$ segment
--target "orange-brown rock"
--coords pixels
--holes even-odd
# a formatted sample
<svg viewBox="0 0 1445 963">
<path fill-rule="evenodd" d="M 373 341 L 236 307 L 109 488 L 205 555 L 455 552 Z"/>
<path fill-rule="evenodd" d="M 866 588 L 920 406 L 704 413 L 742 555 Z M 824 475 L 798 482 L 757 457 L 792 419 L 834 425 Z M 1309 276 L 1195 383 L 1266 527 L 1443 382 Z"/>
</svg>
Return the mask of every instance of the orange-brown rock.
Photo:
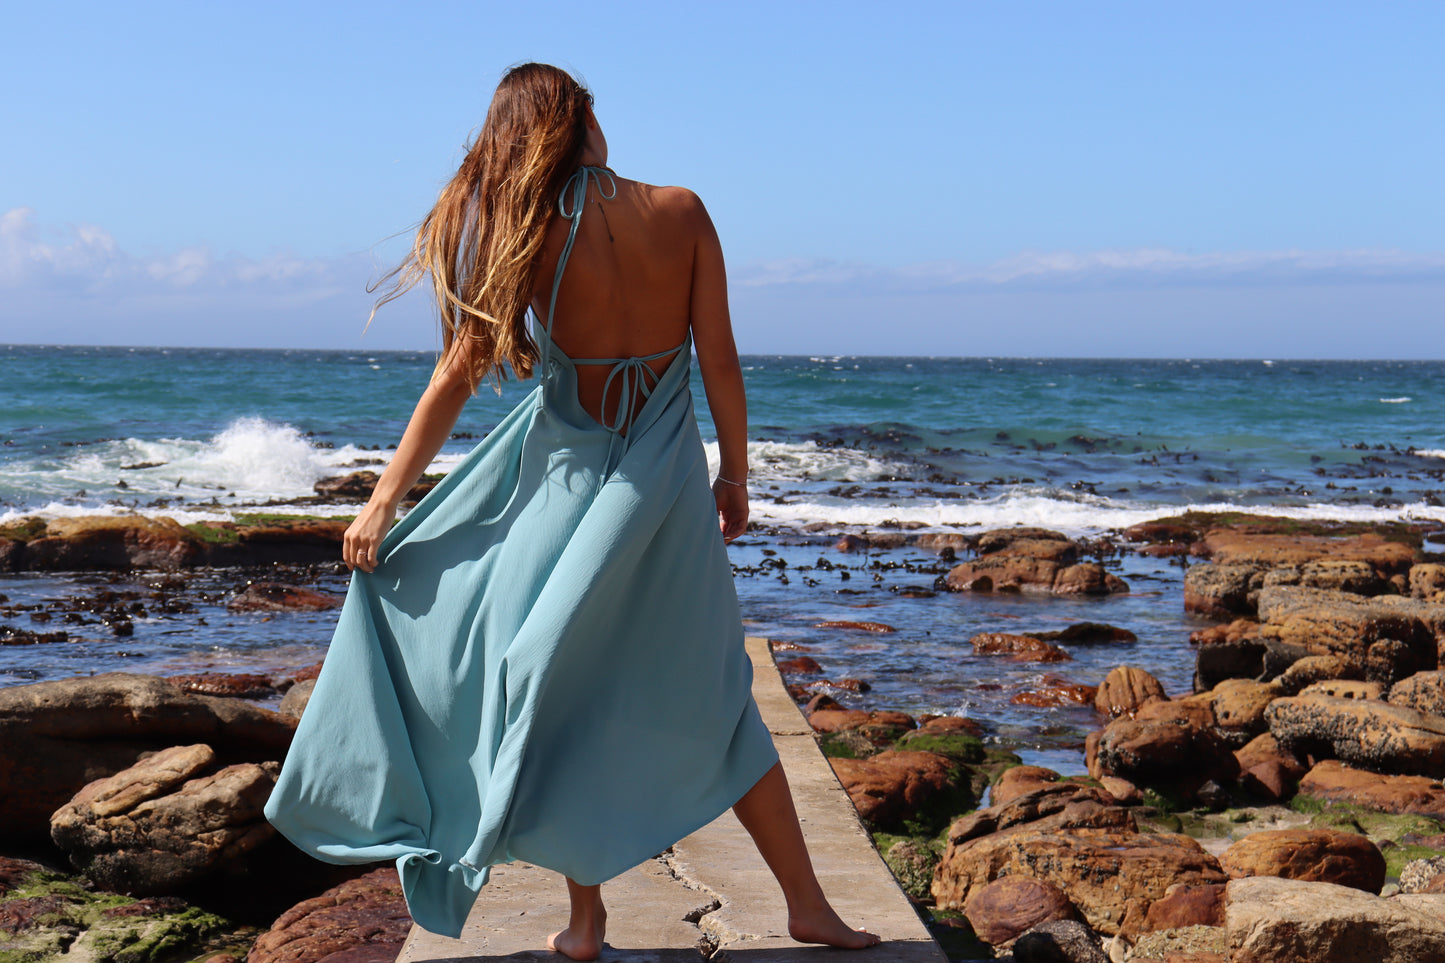
<svg viewBox="0 0 1445 963">
<path fill-rule="evenodd" d="M 1088 760 L 1090 774 L 1096 778 L 1107 775 L 1121 778 L 1137 785 L 1162 789 L 1189 799 L 1206 783 L 1212 781 L 1228 786 L 1238 775 L 1238 765 L 1229 746 L 1215 730 L 1208 701 L 1177 700 L 1168 702 L 1151 702 L 1142 707 L 1133 719 L 1122 717 L 1110 722 L 1092 745 Z"/>
<path fill-rule="evenodd" d="M 1015 694 L 1010 700 L 1011 704 L 1038 707 L 1054 707 L 1068 705 L 1088 705 L 1094 703 L 1098 691 L 1097 687 L 1074 683 L 1056 676 L 1045 676 L 1041 681 L 1022 692 Z"/>
<path fill-rule="evenodd" d="M 1284 566 L 1303 566 L 1321 560 L 1366 562 L 1380 576 L 1408 571 L 1418 556 L 1418 550 L 1408 544 L 1390 541 L 1372 532 L 1350 537 L 1336 537 L 1316 535 L 1263 534 L 1218 528 L 1208 531 L 1194 546 L 1194 552 L 1219 564 L 1251 564 L 1272 569 Z"/>
<path fill-rule="evenodd" d="M 829 758 L 829 761 L 860 817 L 885 830 L 901 828 L 904 822 L 926 823 L 948 818 L 949 813 L 938 813 L 940 807 L 953 808 L 955 813 L 963 808 L 968 790 L 956 764 L 947 757 L 931 752 L 903 750 L 887 750 L 866 759 Z"/>
<path fill-rule="evenodd" d="M 1234 620 L 1239 616 L 1253 614 L 1257 609 L 1257 597 L 1263 582 L 1264 567 L 1254 564 L 1206 564 L 1193 565 L 1186 574 L 1184 584 L 1184 611 L 1220 620 Z"/>
<path fill-rule="evenodd" d="M 204 549 L 199 539 L 169 517 L 148 518 L 137 516 L 74 516 L 46 520 L 43 535 L 25 542 L 22 567 L 33 570 L 77 570 L 147 568 L 174 569 L 193 564 Z"/>
<path fill-rule="evenodd" d="M 1073 564 L 1057 572 L 1052 588 L 1055 595 L 1103 595 L 1129 592 L 1129 586 L 1124 580 L 1108 572 L 1099 564 L 1090 562 Z"/>
<path fill-rule="evenodd" d="M 1293 795 L 1296 784 L 1308 769 L 1307 765 L 1295 755 L 1281 748 L 1273 735 L 1265 731 L 1234 753 L 1241 772 L 1240 783 L 1249 791 L 1273 800 L 1283 799 Z"/>
<path fill-rule="evenodd" d="M 1010 528 L 990 530 L 979 534 L 974 540 L 974 548 L 981 555 L 1004 552 L 1052 557 L 1060 561 L 1073 562 L 1074 556 L 1068 552 L 1074 546 L 1067 536 L 1057 531 L 1032 526 L 1018 526 Z"/>
<path fill-rule="evenodd" d="M 934 716 L 925 718 L 920 716 L 920 731 L 933 733 L 950 732 L 962 732 L 967 734 L 981 737 L 984 733 L 982 725 L 976 721 L 965 717 L 949 716 Z"/>
<path fill-rule="evenodd" d="M 1232 746 L 1241 746 L 1268 729 L 1265 714 L 1266 707 L 1281 694 L 1273 684 L 1243 679 L 1230 679 L 1218 683 L 1209 694 L 1217 732 Z"/>
<path fill-rule="evenodd" d="M 1070 655 L 1059 647 L 1030 636 L 1004 633 L 983 633 L 973 637 L 970 641 L 976 654 L 987 655 L 1009 655 L 1021 661 L 1055 662 L 1072 660 Z"/>
<path fill-rule="evenodd" d="M 949 846 L 962 846 L 973 840 L 991 835 L 1025 831 L 1058 831 L 1079 828 L 1109 829 L 1132 832 L 1138 829 L 1132 813 L 1116 804 L 1111 794 L 1067 780 L 1055 783 L 1047 783 L 958 818 L 948 829 Z"/>
<path fill-rule="evenodd" d="M 1226 878 L 1217 861 L 1188 836 L 1168 834 L 1143 834 L 1092 829 L 1075 829 L 1068 831 L 998 833 L 959 845 L 951 842 L 936 872 L 932 889 L 936 904 L 943 909 L 962 909 L 973 890 L 1007 875 L 1024 874 L 1048 880 L 1064 891 L 1092 928 L 1109 936 L 1118 932 L 1129 904 L 1137 900 L 1147 904 L 1163 897 L 1170 886 L 1177 884 L 1222 883 Z"/>
<path fill-rule="evenodd" d="M 277 688 L 268 676 L 249 673 L 201 673 L 166 677 L 166 681 L 185 691 L 205 695 L 255 699 L 268 697 L 277 694 Z"/>
<path fill-rule="evenodd" d="M 1369 700 L 1380 700 L 1384 698 L 1385 688 L 1381 683 L 1361 680 L 1328 679 L 1309 684 L 1297 694 L 1301 697 L 1322 696 L 1344 699 Z"/>
<path fill-rule="evenodd" d="M 189 694 L 157 677 L 123 673 L 107 674 L 0 688 L 0 782 L 7 790 L 0 798 L 0 837 L 32 842 L 48 837 L 51 815 L 87 784 L 127 769 L 146 754 L 175 745 L 203 742 L 214 749 L 222 763 L 279 759 L 286 753 L 297 721 L 242 700 Z"/>
<path fill-rule="evenodd" d="M 345 882 L 315 897 L 298 904 L 280 916 L 268 931 L 259 937 L 247 958 L 247 963 L 319 963 L 323 960 L 340 961 L 356 957 L 342 955 L 362 950 L 398 954 L 412 926 L 396 869 L 389 866 Z M 380 963 L 381 957 L 370 958 Z"/>
<path fill-rule="evenodd" d="M 1333 883 L 1377 894 L 1385 882 L 1386 868 L 1385 859 L 1373 842 L 1364 836 L 1327 829 L 1297 828 L 1254 832 L 1234 843 L 1220 857 L 1220 864 L 1230 877 L 1269 876 Z"/>
<path fill-rule="evenodd" d="M 1435 670 L 1415 674 L 1397 683 L 1390 689 L 1387 701 L 1394 705 L 1406 707 L 1437 716 L 1445 716 L 1445 672 Z"/>
<path fill-rule="evenodd" d="M 786 674 L 820 674 L 824 671 L 822 666 L 816 660 L 809 656 L 799 656 L 795 658 L 777 661 L 776 665 L 779 672 Z"/>
<path fill-rule="evenodd" d="M 983 556 L 955 566 L 945 578 L 944 586 L 953 591 L 977 591 L 975 587 L 980 579 L 987 578 L 995 591 L 1010 589 L 1050 592 L 1060 567 L 1058 562 L 1030 557 L 998 554 Z"/>
<path fill-rule="evenodd" d="M 1321 695 L 1302 695 L 1274 700 L 1265 710 L 1270 729 L 1280 744 L 1300 755 L 1336 759 L 1377 771 L 1440 777 L 1445 774 L 1445 719 L 1376 700 L 1347 699 Z"/>
<path fill-rule="evenodd" d="M 808 714 L 808 722 L 816 732 L 838 732 L 857 728 L 869 722 L 869 714 L 864 710 L 838 709 L 820 709 Z"/>
<path fill-rule="evenodd" d="M 989 798 L 991 806 L 1000 806 L 1030 792 L 1059 783 L 1060 775 L 1056 771 L 1042 767 L 1029 765 L 1019 765 L 1005 770 L 991 788 Z"/>
<path fill-rule="evenodd" d="M 979 939 L 993 946 L 1007 945 L 1024 932 L 1039 924 L 1054 920 L 1079 919 L 1078 911 L 1061 889 L 1049 881 L 1025 875 L 1009 875 L 974 889 L 965 902 L 963 912 Z"/>
<path fill-rule="evenodd" d="M 1391 682 L 1417 672 L 1438 667 L 1437 636 L 1445 636 L 1445 606 L 1396 596 L 1365 598 L 1348 593 L 1292 586 L 1278 586 L 1261 590 L 1258 599 L 1259 613 L 1278 652 L 1295 652 L 1294 659 L 1312 655 L 1336 655 L 1366 668 L 1368 678 L 1377 678 L 1386 670 Z M 1387 652 L 1376 652 L 1371 659 L 1371 647 L 1384 640 L 1398 645 Z M 1381 656 L 1388 658 L 1382 666 Z"/>
<path fill-rule="evenodd" d="M 1143 914 L 1136 913 L 1127 920 L 1122 933 L 1132 941 L 1138 934 L 1196 926 L 1223 926 L 1225 883 L 1197 883 L 1170 886 L 1163 897 L 1150 903 Z"/>
<path fill-rule="evenodd" d="M 1379 774 L 1351 767 L 1337 760 L 1325 760 L 1318 763 L 1300 780 L 1299 794 L 1334 802 L 1348 803 L 1383 812 L 1400 814 L 1410 813 L 1445 817 L 1445 789 L 1439 780 L 1421 776 Z"/>
<path fill-rule="evenodd" d="M 1315 588 L 1343 591 L 1365 596 L 1372 596 L 1393 590 L 1393 585 L 1368 562 L 1350 559 L 1320 559 L 1300 565 L 1290 565 L 1272 568 L 1264 576 L 1262 586 L 1287 585 L 1300 585 Z"/>
<path fill-rule="evenodd" d="M 1229 623 L 1197 630 L 1190 634 L 1190 644 L 1202 645 L 1237 642 L 1258 637 L 1261 626 L 1257 620 L 1249 618 L 1238 618 Z"/>
<path fill-rule="evenodd" d="M 1094 703 L 1096 710 L 1111 717 L 1132 716 L 1147 702 L 1155 700 L 1168 700 L 1167 695 L 1161 683 L 1147 671 L 1133 666 L 1118 666 L 1111 670 L 1099 688 Z"/>
</svg>

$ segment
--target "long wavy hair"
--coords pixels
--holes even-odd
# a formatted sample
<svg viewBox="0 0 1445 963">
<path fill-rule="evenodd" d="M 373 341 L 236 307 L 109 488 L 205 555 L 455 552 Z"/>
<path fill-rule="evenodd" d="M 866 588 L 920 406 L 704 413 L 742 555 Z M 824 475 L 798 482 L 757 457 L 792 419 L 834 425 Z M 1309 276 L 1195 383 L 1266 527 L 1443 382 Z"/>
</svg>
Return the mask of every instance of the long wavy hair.
<svg viewBox="0 0 1445 963">
<path fill-rule="evenodd" d="M 527 327 L 526 316 L 546 229 L 566 179 L 579 165 L 584 149 L 592 94 L 563 69 L 544 64 L 528 63 L 510 68 L 499 82 L 484 123 L 461 165 L 419 227 L 410 254 L 372 288 L 385 288 L 371 314 L 430 276 L 441 321 L 443 343 L 437 371 L 450 363 L 454 349 L 466 348 L 468 386 L 474 393 L 481 381 L 491 378 L 498 391 L 509 367 L 520 380 L 531 376 L 539 350 Z"/>
</svg>

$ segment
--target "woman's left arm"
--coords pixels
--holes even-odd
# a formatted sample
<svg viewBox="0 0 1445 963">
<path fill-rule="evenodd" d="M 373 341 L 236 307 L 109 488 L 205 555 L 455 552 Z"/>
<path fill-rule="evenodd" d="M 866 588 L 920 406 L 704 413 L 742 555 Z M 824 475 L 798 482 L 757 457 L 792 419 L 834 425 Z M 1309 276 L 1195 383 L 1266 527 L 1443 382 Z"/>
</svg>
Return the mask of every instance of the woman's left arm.
<svg viewBox="0 0 1445 963">
<path fill-rule="evenodd" d="M 378 481 L 368 502 L 345 532 L 343 539 L 343 559 L 350 568 L 371 572 L 376 567 L 380 543 L 391 527 L 401 500 L 432 462 L 449 436 L 471 392 L 466 374 L 464 349 L 451 352 L 449 362 L 439 369 L 421 396 L 395 453 Z"/>
</svg>

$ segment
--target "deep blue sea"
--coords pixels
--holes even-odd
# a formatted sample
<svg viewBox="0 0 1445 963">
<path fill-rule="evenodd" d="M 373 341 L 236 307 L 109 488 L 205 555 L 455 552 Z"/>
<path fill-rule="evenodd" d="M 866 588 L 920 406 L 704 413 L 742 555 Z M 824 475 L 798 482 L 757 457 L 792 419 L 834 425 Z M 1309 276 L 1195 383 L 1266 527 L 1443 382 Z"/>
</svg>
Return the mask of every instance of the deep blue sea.
<svg viewBox="0 0 1445 963">
<path fill-rule="evenodd" d="M 1092 685 L 1119 661 L 1140 664 L 1161 676 L 1172 694 L 1188 689 L 1191 667 L 1177 565 L 1135 557 L 1116 564 L 1135 592 L 1106 599 L 1060 600 L 1021 596 L 919 596 L 946 567 L 916 548 L 845 554 L 831 548 L 839 533 L 897 528 L 972 532 L 1015 524 L 1041 525 L 1075 535 L 1096 535 L 1187 508 L 1252 510 L 1314 518 L 1445 521 L 1445 362 L 1130 360 L 746 356 L 755 521 L 763 526 L 730 548 L 749 631 L 806 646 L 831 679 L 862 679 L 871 692 L 833 691 L 850 704 L 970 714 L 985 721 L 999 739 L 1067 769 L 1092 715 L 1082 708 L 1032 709 L 1010 701 L 1052 675 Z M 384 463 L 433 367 L 430 353 L 0 346 L 0 521 L 38 515 L 143 512 L 190 522 L 260 505 L 283 512 L 322 478 Z M 221 571 L 186 577 L 203 599 L 193 615 L 148 614 L 123 641 L 81 622 L 68 645 L 0 646 L 0 683 L 114 669 L 161 672 L 277 670 L 316 661 L 330 636 L 329 618 L 227 616 L 222 606 L 238 577 Z M 975 657 L 967 640 L 979 631 L 1053 629 L 1084 618 L 1124 625 L 1141 636 L 1133 646 L 1075 652 L 1076 661 L 1045 667 Z M 469 406 L 433 470 L 453 464 L 527 392 L 514 382 L 498 397 L 486 390 Z M 124 587 L 107 576 L 0 578 L 0 593 L 21 604 Z M 877 637 L 815 627 L 837 618 L 885 622 L 899 631 Z M 292 511 L 352 513 L 355 507 L 296 505 Z M 712 432 L 695 374 L 694 390 L 706 440 Z"/>
</svg>

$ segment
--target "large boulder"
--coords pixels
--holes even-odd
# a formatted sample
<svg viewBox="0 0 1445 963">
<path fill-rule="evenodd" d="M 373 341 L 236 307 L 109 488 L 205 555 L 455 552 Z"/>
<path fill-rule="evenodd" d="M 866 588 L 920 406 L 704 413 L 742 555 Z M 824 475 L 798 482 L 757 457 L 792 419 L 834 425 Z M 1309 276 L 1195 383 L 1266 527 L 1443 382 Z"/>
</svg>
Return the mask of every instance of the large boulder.
<svg viewBox="0 0 1445 963">
<path fill-rule="evenodd" d="M 247 958 L 247 963 L 314 963 L 364 959 L 371 963 L 395 958 L 410 932 L 412 924 L 396 869 L 388 866 L 340 884 L 287 910 L 257 940 Z"/>
<path fill-rule="evenodd" d="M 1328 829 L 1297 828 L 1254 832 L 1234 843 L 1220 857 L 1221 867 L 1234 879 L 1250 876 L 1274 876 L 1339 884 L 1377 894 L 1385 882 L 1386 864 L 1380 850 L 1365 836 Z"/>
<path fill-rule="evenodd" d="M 1338 655 L 1352 663 L 1364 665 L 1373 675 L 1385 670 L 1401 678 L 1419 671 L 1435 669 L 1438 664 L 1438 639 L 1445 638 L 1445 606 L 1397 596 L 1367 598 L 1343 592 L 1295 586 L 1275 586 L 1259 591 L 1258 607 L 1261 620 L 1266 623 L 1261 633 L 1277 643 L 1276 652 L 1290 661 L 1310 655 Z M 1380 642 L 1398 643 L 1398 651 L 1376 654 L 1374 667 L 1369 666 L 1371 647 Z M 1388 655 L 1388 665 L 1379 665 L 1381 655 Z M 1271 674 L 1278 674 L 1289 666 L 1283 663 Z"/>
<path fill-rule="evenodd" d="M 1071 656 L 1066 651 L 1050 643 L 1031 636 L 1003 633 L 983 633 L 974 636 L 969 640 L 976 655 L 1007 655 L 1019 661 L 1057 662 L 1070 660 Z"/>
<path fill-rule="evenodd" d="M 0 838 L 26 842 L 49 837 L 50 816 L 89 783 L 127 769 L 146 754 L 181 744 L 204 742 L 216 751 L 218 765 L 282 759 L 296 727 L 296 720 L 240 700 L 190 694 L 157 677 L 124 673 L 109 674 L 0 688 L 0 783 L 8 787 L 0 802 Z"/>
<path fill-rule="evenodd" d="M 88 785 L 51 817 L 51 838 L 69 857 L 73 865 L 105 889 L 139 896 L 181 892 L 205 878 L 239 870 L 250 853 L 277 835 L 261 811 L 280 771 L 279 763 L 239 763 L 202 776 L 216 758 L 208 745 L 177 746 L 154 754 L 126 770 Z"/>
<path fill-rule="evenodd" d="M 1147 702 L 1157 700 L 1168 700 L 1167 695 L 1161 683 L 1147 671 L 1133 666 L 1117 666 L 1109 672 L 1097 692 L 1094 704 L 1097 711 L 1111 717 L 1132 716 Z"/>
<path fill-rule="evenodd" d="M 1216 859 L 1188 836 L 1169 834 L 1146 834 L 1096 829 L 1071 829 L 1067 831 L 1028 831 L 996 833 L 957 845 L 951 841 L 935 876 L 932 892 L 939 909 L 962 909 L 972 891 L 1006 875 L 1027 875 L 1045 879 L 1064 891 L 1094 929 L 1109 935 L 1117 933 L 1131 902 L 1138 900 L 1136 911 L 1161 898 L 1176 883 L 1222 883 L 1226 878 Z"/>
<path fill-rule="evenodd" d="M 1238 765 L 1230 744 L 1218 734 L 1210 702 L 1196 698 L 1166 702 L 1154 701 L 1143 706 L 1134 718 L 1120 717 L 1110 722 L 1098 736 L 1090 739 L 1086 759 L 1090 775 L 1097 779 L 1111 775 L 1137 785 L 1158 789 L 1182 799 L 1192 799 L 1205 783 L 1231 784 L 1238 775 Z"/>
<path fill-rule="evenodd" d="M 976 538 L 975 547 L 979 554 L 975 559 L 956 565 L 941 581 L 941 586 L 952 591 L 1030 591 L 1072 594 L 1100 595 L 1128 591 L 1128 585 L 1096 563 L 1078 563 L 1076 546 L 1062 534 L 1043 529 L 1017 528 L 985 532 Z"/>
<path fill-rule="evenodd" d="M 1232 620 L 1239 616 L 1252 614 L 1256 611 L 1258 593 L 1263 584 L 1264 568 L 1256 564 L 1218 564 L 1206 563 L 1192 566 L 1186 574 L 1184 584 L 1184 606 L 1186 612 L 1221 620 Z"/>
<path fill-rule="evenodd" d="M 1445 963 L 1445 919 L 1410 902 L 1410 898 L 1385 899 L 1348 887 L 1328 883 L 1263 876 L 1231 880 L 1227 886 L 1226 915 L 1231 963 L 1300 963 L 1304 961 L 1329 961 L 1333 963 Z"/>
<path fill-rule="evenodd" d="M 1412 567 L 1409 573 L 1408 584 L 1412 596 L 1426 601 L 1445 602 L 1445 565 L 1438 563 L 1422 563 Z"/>
<path fill-rule="evenodd" d="M 1436 777 L 1445 776 L 1445 718 L 1379 701 L 1320 695 L 1302 695 L 1274 700 L 1265 710 L 1270 730 L 1282 746 L 1302 756 L 1309 755 L 1319 758 L 1336 758 L 1361 767 L 1385 773 L 1401 773 Z"/>
<path fill-rule="evenodd" d="M 227 609 L 232 612 L 250 612 L 299 611 L 306 612 L 325 611 L 339 607 L 343 600 L 336 596 L 285 583 L 263 581 L 251 583 L 227 603 Z"/>
<path fill-rule="evenodd" d="M 950 851 L 987 836 L 1024 831 L 1044 832 L 1083 828 L 1093 828 L 1136 831 L 1137 825 L 1131 812 L 1117 805 L 1110 793 L 1073 782 L 1048 782 L 959 818 L 949 828 L 947 836 Z"/>
<path fill-rule="evenodd" d="M 1372 533 L 1348 537 L 1251 531 L 1243 531 L 1237 528 L 1217 528 L 1209 531 L 1191 546 L 1191 553 L 1208 558 L 1219 564 L 1251 564 L 1267 570 L 1288 567 L 1310 568 L 1312 563 L 1365 562 L 1379 577 L 1407 573 L 1419 554 L 1413 546 Z M 1315 570 L 1325 569 L 1324 564 L 1316 564 Z"/>
</svg>

